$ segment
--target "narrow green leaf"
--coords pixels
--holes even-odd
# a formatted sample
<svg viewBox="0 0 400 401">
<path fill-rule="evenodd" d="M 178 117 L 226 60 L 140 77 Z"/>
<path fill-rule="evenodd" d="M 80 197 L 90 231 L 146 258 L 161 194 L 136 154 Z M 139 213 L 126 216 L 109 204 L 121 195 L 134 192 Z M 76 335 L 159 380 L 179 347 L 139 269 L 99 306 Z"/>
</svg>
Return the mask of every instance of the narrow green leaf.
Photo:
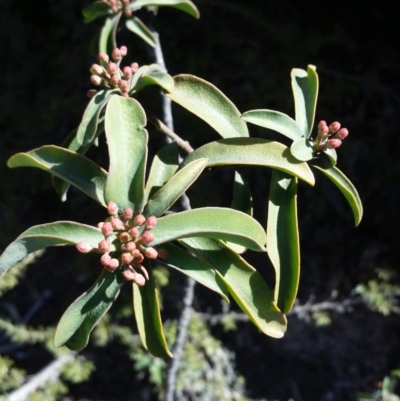
<svg viewBox="0 0 400 401">
<path fill-rule="evenodd" d="M 134 74 L 131 79 L 130 83 L 129 92 L 131 92 L 136 86 L 141 77 L 145 75 L 147 71 L 151 70 L 153 65 L 158 67 L 160 69 L 160 73 L 162 71 L 160 66 L 156 65 L 157 64 L 153 64 L 151 65 L 144 65 L 139 68 Z"/>
<path fill-rule="evenodd" d="M 264 110 L 261 109 L 257 110 L 253 110 L 243 113 L 241 117 L 244 121 L 269 129 L 273 130 L 280 133 L 293 140 L 295 140 L 301 137 L 302 133 L 296 121 L 287 115 L 283 113 L 277 111 L 271 110 Z"/>
<path fill-rule="evenodd" d="M 143 345 L 152 355 L 162 358 L 169 358 L 173 356 L 169 349 L 163 332 L 163 328 L 160 313 L 160 307 L 158 299 L 158 292 L 155 286 L 151 268 L 148 267 L 149 279 L 144 286 L 140 287 L 133 283 L 133 302 L 135 317 L 140 338 Z"/>
<path fill-rule="evenodd" d="M 154 215 L 156 216 L 160 216 L 166 212 L 179 198 L 187 189 L 200 175 L 207 163 L 207 159 L 198 159 L 196 160 L 177 172 L 163 187 L 154 194 L 144 208 L 143 213 L 146 216 Z"/>
<path fill-rule="evenodd" d="M 298 160 L 303 161 L 307 161 L 311 160 L 314 156 L 314 150 L 312 144 L 312 142 L 307 138 L 299 138 L 293 142 L 290 148 L 290 151 L 293 156 Z"/>
<path fill-rule="evenodd" d="M 178 147 L 176 143 L 172 141 L 172 143 L 160 149 L 157 153 L 153 159 L 149 175 L 147 181 L 145 189 L 144 202 L 147 203 L 148 199 L 164 185 L 175 173 L 178 167 L 178 157 L 179 159 Z"/>
<path fill-rule="evenodd" d="M 120 269 L 111 273 L 104 269 L 94 285 L 72 303 L 62 316 L 57 326 L 53 345 L 57 348 L 66 345 L 69 349 L 77 351 L 82 350 L 88 343 L 90 334 L 97 324 L 109 309 L 117 297 L 122 286 L 126 281 L 123 276 Z"/>
<path fill-rule="evenodd" d="M 316 72 L 316 67 L 312 65 L 308 65 L 307 71 L 300 69 L 293 69 L 291 73 L 292 83 L 292 87 L 295 103 L 295 117 L 296 122 L 299 126 L 303 136 L 307 138 L 310 136 L 314 124 L 315 112 L 318 94 L 318 76 Z"/>
<path fill-rule="evenodd" d="M 226 286 L 210 267 L 199 259 L 182 249 L 169 243 L 166 243 L 161 246 L 168 252 L 168 257 L 159 261 L 194 279 L 199 283 L 222 296 L 226 302 L 229 302 L 228 293 Z"/>
<path fill-rule="evenodd" d="M 286 330 L 287 321 L 285 317 L 279 310 L 274 301 L 272 292 L 260 274 L 241 257 L 231 250 L 224 246 L 222 242 L 203 238 L 189 238 L 179 241 L 187 246 L 202 260 L 215 270 L 240 308 L 244 311 L 254 324 L 266 335 L 276 338 L 281 338 Z"/>
<path fill-rule="evenodd" d="M 112 13 L 111 8 L 108 4 L 101 2 L 94 2 L 89 5 L 82 10 L 83 18 L 84 16 L 84 21 L 85 23 L 89 23 L 102 16 Z"/>
<path fill-rule="evenodd" d="M 300 273 L 300 259 L 299 236 L 297 218 L 297 179 L 285 173 L 274 169 L 271 180 L 268 209 L 267 232 L 267 247 L 268 255 L 275 269 L 276 276 L 275 291 L 275 300 L 278 306 L 283 313 L 288 313 L 293 306 L 296 298 L 298 288 Z"/>
<path fill-rule="evenodd" d="M 329 148 L 323 151 L 324 153 L 329 159 L 332 166 L 335 166 L 337 162 L 337 153 L 335 149 L 329 149 Z"/>
<path fill-rule="evenodd" d="M 119 96 L 114 96 L 110 101 L 106 111 L 105 124 L 105 128 L 109 152 L 110 162 L 109 172 L 105 188 L 105 198 L 106 202 L 112 201 L 118 204 L 121 209 L 131 208 L 137 212 L 141 212 L 143 204 L 144 182 L 145 169 L 147 156 L 147 146 L 148 136 L 147 131 L 143 128 L 146 124 L 146 117 L 144 111 L 139 103 L 134 98 L 126 98 Z"/>
<path fill-rule="evenodd" d="M 156 45 L 156 41 L 150 29 L 137 17 L 133 17 L 126 20 L 126 27 L 132 32 L 138 36 L 148 44 L 153 47 L 157 46 Z"/>
<path fill-rule="evenodd" d="M 313 166 L 319 170 L 329 178 L 337 187 L 342 193 L 345 197 L 349 204 L 353 212 L 355 222 L 355 226 L 358 226 L 361 221 L 363 213 L 363 208 L 361 200 L 358 193 L 356 189 L 349 179 L 337 168 L 333 166 L 331 166 L 329 162 L 324 160 L 318 159 Z"/>
<path fill-rule="evenodd" d="M 40 148 L 35 149 L 25 153 L 19 153 L 13 156 L 8 160 L 7 164 L 10 168 L 21 167 L 35 167 L 43 170 L 66 181 L 81 190 L 90 197 L 105 207 L 104 193 L 104 189 L 107 177 L 107 172 L 86 157 L 63 148 L 52 145 L 47 145 Z"/>
<path fill-rule="evenodd" d="M 207 158 L 208 162 L 207 167 L 211 167 L 231 165 L 233 166 L 248 165 L 271 167 L 286 172 L 299 178 L 311 185 L 314 185 L 315 179 L 312 172 L 307 163 L 299 161 L 290 154 L 290 149 L 278 142 L 268 140 L 260 138 L 230 138 L 216 141 L 207 144 L 197 149 L 186 157 L 180 168 L 199 158 Z"/>
<path fill-rule="evenodd" d="M 101 52 L 107 53 L 110 57 L 113 49 L 117 47 L 116 38 L 116 33 L 118 24 L 122 14 L 123 13 L 119 12 L 106 18 L 101 29 L 99 37 L 99 46 L 97 54 Z M 104 67 L 107 64 L 102 63 Z"/>
<path fill-rule="evenodd" d="M 175 8 L 184 12 L 198 19 L 200 16 L 199 12 L 197 8 L 193 2 L 189 0 L 137 0 L 130 3 L 129 8 L 134 11 L 139 9 L 143 7 L 154 6 L 158 7 L 167 6 Z"/>
<path fill-rule="evenodd" d="M 93 140 L 97 131 L 98 127 L 99 120 L 100 114 L 103 109 L 106 105 L 110 98 L 117 91 L 113 90 L 99 90 L 95 95 L 90 101 L 84 112 L 81 123 L 78 128 L 77 135 L 76 137 L 79 144 L 84 145 L 90 144 Z"/>
<path fill-rule="evenodd" d="M 242 137 L 249 137 L 246 123 L 240 117 L 240 113 L 235 106 L 222 92 L 209 82 L 192 75 L 182 75 L 174 76 L 174 88 L 171 92 L 166 94 L 171 100 L 177 103 L 202 119 L 218 132 L 223 138 Z"/>
<path fill-rule="evenodd" d="M 265 252 L 266 235 L 264 230 L 256 220 L 244 213 L 230 209 L 209 207 L 187 211 L 169 215 L 159 218 L 156 227 L 152 230 L 155 240 L 149 245 L 153 246 L 181 238 L 192 237 L 203 237 L 220 239 L 230 241 L 256 251 Z"/>
<path fill-rule="evenodd" d="M 144 87 L 150 85 L 157 85 L 161 87 L 165 91 L 169 92 L 173 90 L 174 86 L 174 81 L 172 77 L 168 74 L 162 71 L 158 71 L 159 67 L 155 70 L 151 64 L 148 69 L 138 80 L 136 84 L 133 89 L 136 91 L 140 90 Z"/>
<path fill-rule="evenodd" d="M 69 245 L 76 245 L 79 241 L 84 241 L 88 243 L 93 247 L 97 247 L 97 245 L 104 237 L 101 231 L 95 227 L 73 222 L 65 221 L 57 222 L 34 226 L 25 231 L 14 241 L 8 246 L 0 256 L 0 275 L 2 275 L 10 268 L 32 252 L 52 246 Z"/>
</svg>

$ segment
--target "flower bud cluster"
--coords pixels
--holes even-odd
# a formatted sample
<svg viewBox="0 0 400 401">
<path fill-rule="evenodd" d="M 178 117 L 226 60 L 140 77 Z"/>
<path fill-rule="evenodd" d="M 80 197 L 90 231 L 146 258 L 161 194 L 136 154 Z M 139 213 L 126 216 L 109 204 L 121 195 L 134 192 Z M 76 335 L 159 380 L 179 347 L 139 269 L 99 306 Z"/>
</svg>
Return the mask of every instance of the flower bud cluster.
<svg viewBox="0 0 400 401">
<path fill-rule="evenodd" d="M 133 10 L 129 9 L 130 0 L 100 0 L 104 3 L 108 4 L 110 7 L 113 13 L 118 13 L 121 9 L 124 14 L 128 18 L 132 16 L 132 11 Z"/>
<path fill-rule="evenodd" d="M 107 210 L 110 217 L 97 225 L 104 235 L 104 239 L 99 242 L 96 248 L 91 247 L 87 242 L 79 242 L 76 247 L 80 253 L 87 253 L 91 251 L 102 253 L 100 261 L 104 268 L 111 272 L 115 270 L 121 266 L 123 274 L 126 280 L 134 282 L 141 287 L 149 278 L 148 272 L 142 264 L 145 258 L 152 259 L 160 258 L 163 259 L 168 257 L 167 251 L 163 249 L 158 249 L 147 246 L 154 240 L 154 236 L 151 230 L 157 225 L 157 218 L 153 216 L 146 217 L 140 214 L 135 215 L 133 209 L 127 208 L 120 214 L 116 203 L 110 201 L 107 205 Z"/>
<path fill-rule="evenodd" d="M 341 124 L 337 121 L 332 123 L 328 126 L 326 122 L 322 120 L 318 125 L 318 133 L 313 145 L 315 150 L 335 149 L 341 146 L 343 140 L 350 134 L 346 128 L 341 128 Z"/>
<path fill-rule="evenodd" d="M 132 78 L 139 67 L 138 63 L 133 63 L 129 66 L 124 67 L 120 70 L 120 64 L 122 60 L 127 54 L 127 46 L 121 46 L 120 48 L 116 48 L 112 51 L 111 60 L 106 53 L 100 53 L 98 57 L 100 62 L 107 66 L 103 66 L 98 64 L 93 64 L 90 70 L 91 74 L 92 74 L 90 78 L 92 83 L 97 86 L 108 89 L 114 89 L 119 88 L 123 97 L 129 97 L 129 91 Z M 87 92 L 87 96 L 91 98 L 96 94 L 96 90 L 91 89 Z"/>
</svg>

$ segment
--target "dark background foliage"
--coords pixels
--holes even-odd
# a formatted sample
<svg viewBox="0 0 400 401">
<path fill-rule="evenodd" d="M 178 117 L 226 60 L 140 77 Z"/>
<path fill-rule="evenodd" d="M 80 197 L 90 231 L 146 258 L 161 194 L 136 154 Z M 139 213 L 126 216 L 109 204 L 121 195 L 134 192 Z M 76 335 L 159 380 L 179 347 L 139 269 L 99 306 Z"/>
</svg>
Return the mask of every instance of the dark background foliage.
<svg viewBox="0 0 400 401">
<path fill-rule="evenodd" d="M 350 135 L 339 152 L 339 166 L 354 182 L 364 204 L 364 218 L 359 228 L 353 228 L 350 210 L 337 191 L 318 175 L 316 189 L 300 185 L 299 201 L 302 259 L 302 272 L 299 295 L 302 304 L 313 294 L 317 301 L 326 299 L 334 290 L 344 300 L 356 285 L 375 277 L 375 268 L 387 268 L 398 274 L 399 262 L 399 142 L 400 78 L 399 33 L 396 13 L 387 1 L 375 4 L 373 8 L 346 1 L 318 1 L 197 0 L 202 18 L 198 21 L 172 9 L 161 9 L 153 24 L 160 33 L 167 66 L 172 75 L 183 72 L 194 74 L 214 83 L 243 111 L 258 108 L 274 109 L 294 115 L 290 84 L 290 71 L 292 67 L 304 68 L 309 64 L 316 64 L 320 79 L 320 96 L 316 120 L 339 121 L 350 130 Z M 84 25 L 80 12 L 87 3 L 76 0 L 29 2 L 22 0 L 0 0 L 0 133 L 0 171 L 1 183 L 0 202 L 1 250 L 28 226 L 63 219 L 69 219 L 94 224 L 103 219 L 103 211 L 72 189 L 67 203 L 60 203 L 45 172 L 25 169 L 8 170 L 5 162 L 12 154 L 50 143 L 60 144 L 68 133 L 78 124 L 87 101 L 85 94 L 90 85 L 88 68 L 96 59 L 88 54 L 89 44 L 100 23 Z M 357 390 L 370 391 L 392 368 L 400 367 L 399 316 L 384 317 L 359 306 L 352 314 L 334 315 L 331 326 L 320 328 L 297 318 L 290 318 L 287 336 L 279 341 L 266 338 L 249 324 L 239 324 L 238 331 L 226 333 L 217 325 L 212 331 L 236 354 L 237 371 L 245 377 L 249 396 L 301 400 L 353 400 Z M 96 259 L 91 263 L 67 249 L 54 249 L 45 254 L 37 265 L 31 267 L 19 286 L 1 299 L 0 315 L 17 320 L 44 291 L 50 289 L 50 299 L 32 319 L 30 325 L 54 325 L 68 305 L 89 286 L 100 270 Z M 114 343 L 113 353 L 90 346 L 85 352 L 98 368 L 89 382 L 72 388 L 72 399 L 133 400 L 143 398 L 139 388 L 148 386 L 137 379 L 123 349 Z M 176 132 L 189 140 L 194 147 L 217 137 L 205 124 L 184 112 L 177 106 L 174 110 Z M 265 221 L 263 209 L 268 188 L 268 171 L 245 171 L 255 192 L 255 215 Z M 39 369 L 52 358 L 32 346 L 10 355 L 31 374 Z M 130 58 L 140 64 L 149 64 L 152 54 L 142 42 L 131 34 L 121 32 L 118 43 L 128 45 Z M 177 317 L 184 280 L 173 275 L 174 282 L 165 293 L 164 318 Z M 195 308 L 219 311 L 219 300 L 197 287 Z M 206 178 L 196 187 L 222 204 L 226 201 L 218 186 L 210 188 Z M 150 91 L 144 101 L 157 111 L 158 91 Z M 251 255 L 257 267 L 268 277 L 270 266 Z M 251 127 L 252 136 L 274 137 L 271 133 Z M 227 173 L 215 176 L 224 184 Z M 106 166 L 107 160 L 98 160 Z"/>
</svg>

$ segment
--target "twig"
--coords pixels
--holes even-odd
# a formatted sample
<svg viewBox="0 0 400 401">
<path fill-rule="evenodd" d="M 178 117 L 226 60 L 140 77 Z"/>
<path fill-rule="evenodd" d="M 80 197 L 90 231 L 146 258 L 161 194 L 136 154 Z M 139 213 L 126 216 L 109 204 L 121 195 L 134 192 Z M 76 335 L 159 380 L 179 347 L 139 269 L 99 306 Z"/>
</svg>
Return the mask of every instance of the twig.
<svg viewBox="0 0 400 401">
<path fill-rule="evenodd" d="M 62 366 L 71 361 L 75 358 L 76 352 L 70 352 L 70 353 L 62 355 L 48 365 L 36 374 L 26 383 L 18 389 L 10 393 L 6 401 L 24 401 L 28 399 L 28 395 L 37 390 L 47 382 L 57 380 L 61 374 L 61 370 Z"/>
</svg>

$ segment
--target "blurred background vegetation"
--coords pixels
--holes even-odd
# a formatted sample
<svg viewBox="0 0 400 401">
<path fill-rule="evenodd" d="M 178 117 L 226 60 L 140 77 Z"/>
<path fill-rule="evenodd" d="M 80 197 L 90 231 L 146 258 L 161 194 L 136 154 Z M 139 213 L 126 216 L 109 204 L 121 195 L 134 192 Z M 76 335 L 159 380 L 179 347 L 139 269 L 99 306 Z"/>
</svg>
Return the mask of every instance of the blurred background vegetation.
<svg viewBox="0 0 400 401">
<path fill-rule="evenodd" d="M 353 228 L 351 212 L 336 189 L 318 175 L 316 188 L 299 187 L 299 219 L 301 233 L 302 271 L 298 304 L 289 318 L 288 332 L 282 341 L 264 337 L 231 304 L 229 309 L 213 294 L 197 285 L 193 316 L 177 383 L 177 400 L 279 400 L 314 401 L 381 399 L 395 400 L 397 370 L 400 366 L 400 317 L 397 303 L 400 291 L 399 178 L 400 45 L 397 15 L 388 1 L 369 7 L 347 1 L 239 0 L 196 0 L 202 18 L 198 21 L 173 9 L 162 8 L 153 24 L 160 33 L 167 67 L 172 75 L 183 72 L 197 75 L 215 84 L 243 111 L 264 107 L 294 115 L 289 75 L 291 68 L 316 64 L 320 79 L 320 94 L 316 120 L 340 121 L 351 133 L 339 153 L 338 165 L 356 185 L 364 205 L 364 218 L 358 229 Z M 50 143 L 61 144 L 66 135 L 78 125 L 87 101 L 85 94 L 90 87 L 89 69 L 96 59 L 89 54 L 89 43 L 100 24 L 84 25 L 80 11 L 89 1 L 68 0 L 32 2 L 21 0 L 0 0 L 0 133 L 0 205 L 0 251 L 29 226 L 57 220 L 68 219 L 94 224 L 103 219 L 104 213 L 72 188 L 66 203 L 60 203 L 44 171 L 6 168 L 6 161 L 12 154 Z M 129 291 L 124 292 L 96 330 L 88 347 L 78 356 L 51 347 L 52 329 L 68 305 L 89 287 L 100 271 L 97 259 L 67 249 L 52 249 L 12 269 L 0 282 L 0 400 L 61 357 L 66 361 L 47 385 L 30 394 L 30 400 L 101 401 L 163 400 L 165 362 L 148 356 L 138 344 Z M 163 288 L 163 314 L 170 343 L 174 338 L 185 282 L 179 274 L 159 268 L 158 281 Z M 178 108 L 174 108 L 175 130 L 195 147 L 218 137 L 203 123 Z M 268 189 L 268 171 L 245 170 L 254 193 L 256 217 L 265 222 L 264 195 Z M 152 52 L 136 36 L 121 31 L 117 43 L 128 46 L 131 60 L 143 65 L 152 62 Z M 197 184 L 197 189 L 224 204 L 225 171 L 213 175 L 222 184 L 211 187 L 206 177 Z M 263 258 L 250 254 L 248 259 L 271 281 L 271 265 Z M 143 100 L 157 111 L 159 94 L 155 89 Z M 251 135 L 273 138 L 274 134 L 251 126 Z M 150 135 L 161 140 L 159 134 L 150 130 Z M 97 161 L 106 166 L 106 158 Z"/>
</svg>

